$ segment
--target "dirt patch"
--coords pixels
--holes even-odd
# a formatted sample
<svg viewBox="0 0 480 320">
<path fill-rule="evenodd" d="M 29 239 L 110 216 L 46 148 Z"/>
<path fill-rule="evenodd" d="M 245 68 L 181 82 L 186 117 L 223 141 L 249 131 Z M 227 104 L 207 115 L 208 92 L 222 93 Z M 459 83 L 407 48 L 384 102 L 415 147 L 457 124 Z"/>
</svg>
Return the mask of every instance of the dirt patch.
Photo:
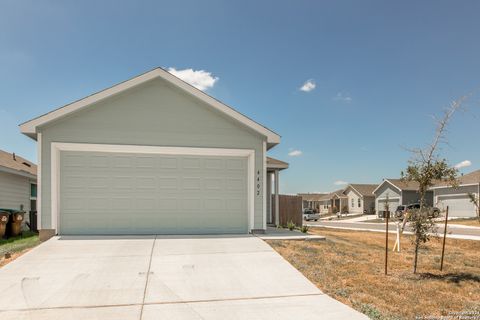
<svg viewBox="0 0 480 320">
<path fill-rule="evenodd" d="M 419 256 L 419 274 L 412 274 L 413 248 L 410 242 L 410 236 L 402 236 L 402 253 L 389 251 L 389 274 L 384 276 L 384 255 L 385 235 L 381 233 L 321 228 L 312 228 L 310 232 L 326 236 L 327 240 L 322 242 L 308 241 L 268 241 L 275 249 L 324 292 L 366 314 L 373 319 L 413 319 L 417 316 L 446 316 L 454 312 L 477 310 L 480 312 L 480 241 L 447 239 L 444 272 L 439 271 L 441 244 L 440 239 L 433 239 L 427 248 L 422 249 Z M 393 247 L 395 236 L 390 236 L 389 248 Z"/>
<path fill-rule="evenodd" d="M 10 258 L 5 258 L 5 256 L 4 254 L 1 258 L 0 256 L 0 268 L 16 259 L 27 252 L 31 250 L 33 248 L 29 248 L 18 252 L 12 253 L 11 252 Z"/>
</svg>

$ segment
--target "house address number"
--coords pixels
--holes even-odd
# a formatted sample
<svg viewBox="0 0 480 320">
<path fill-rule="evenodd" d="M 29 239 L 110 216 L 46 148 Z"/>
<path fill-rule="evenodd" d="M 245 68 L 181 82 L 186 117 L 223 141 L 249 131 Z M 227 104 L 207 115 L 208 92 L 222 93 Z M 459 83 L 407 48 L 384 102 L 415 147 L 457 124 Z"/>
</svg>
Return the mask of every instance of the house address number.
<svg viewBox="0 0 480 320">
<path fill-rule="evenodd" d="M 257 170 L 256 179 L 256 190 L 257 190 L 256 192 L 257 196 L 260 196 L 261 189 L 260 178 L 260 172 L 261 171 Z"/>
</svg>

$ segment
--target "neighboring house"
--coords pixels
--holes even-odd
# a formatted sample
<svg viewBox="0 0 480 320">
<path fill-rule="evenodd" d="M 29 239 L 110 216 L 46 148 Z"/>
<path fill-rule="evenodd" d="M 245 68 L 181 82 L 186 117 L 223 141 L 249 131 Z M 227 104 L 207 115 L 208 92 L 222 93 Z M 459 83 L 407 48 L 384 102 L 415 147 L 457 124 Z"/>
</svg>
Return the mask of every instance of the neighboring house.
<svg viewBox="0 0 480 320">
<path fill-rule="evenodd" d="M 302 197 L 303 207 L 303 209 L 312 209 L 316 211 L 317 212 L 321 212 L 321 206 L 324 203 L 320 201 L 329 193 L 300 193 L 297 195 Z"/>
<path fill-rule="evenodd" d="M 458 187 L 452 187 L 445 182 L 438 183 L 430 189 L 433 190 L 435 206 L 439 207 L 441 210 L 445 210 L 448 205 L 449 209 L 449 217 L 473 217 L 477 216 L 477 209 L 468 196 L 469 193 L 473 194 L 479 200 L 480 188 L 480 170 L 478 170 L 462 176 L 458 180 Z"/>
<path fill-rule="evenodd" d="M 201 234 L 262 232 L 267 226 L 267 151 L 280 142 L 279 135 L 160 68 L 153 70 L 50 112 L 20 125 L 21 132 L 38 142 L 39 158 L 39 227 L 43 238 L 56 234 Z"/>
<path fill-rule="evenodd" d="M 375 209 L 377 214 L 385 212 L 388 199 L 388 206 L 391 213 L 395 211 L 398 205 L 407 205 L 420 202 L 420 195 L 418 192 L 419 183 L 412 181 L 404 181 L 400 179 L 384 179 L 384 181 L 377 186 L 373 192 L 375 196 Z M 427 205 L 432 206 L 433 204 L 433 191 L 427 191 L 425 200 Z"/>
<path fill-rule="evenodd" d="M 324 214 L 332 213 L 336 213 L 342 210 L 342 214 L 348 212 L 348 198 L 344 193 L 344 189 L 340 189 L 330 193 L 318 195 L 316 198 L 316 202 L 319 207 L 319 213 Z"/>
<path fill-rule="evenodd" d="M 26 212 L 24 221 L 29 223 L 29 211 L 36 211 L 37 183 L 37 166 L 31 162 L 19 156 L 14 153 L 10 153 L 0 150 L 0 208 L 7 209 L 21 210 Z"/>
<path fill-rule="evenodd" d="M 375 197 L 373 192 L 378 185 L 374 184 L 349 184 L 344 192 L 348 199 L 348 212 L 355 214 L 362 214 L 364 213 L 371 214 L 375 213 Z"/>
</svg>

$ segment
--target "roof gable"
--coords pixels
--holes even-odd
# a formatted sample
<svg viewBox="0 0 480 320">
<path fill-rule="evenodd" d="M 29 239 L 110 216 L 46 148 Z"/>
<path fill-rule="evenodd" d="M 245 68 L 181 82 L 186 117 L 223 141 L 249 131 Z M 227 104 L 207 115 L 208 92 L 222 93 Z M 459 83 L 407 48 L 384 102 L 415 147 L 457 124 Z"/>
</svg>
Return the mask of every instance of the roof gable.
<svg viewBox="0 0 480 320">
<path fill-rule="evenodd" d="M 345 190 L 346 191 L 347 189 L 351 189 L 358 194 L 363 197 L 364 196 L 373 196 L 373 191 L 376 189 L 377 185 L 375 184 L 349 184 Z"/>
<path fill-rule="evenodd" d="M 171 74 L 162 68 L 157 68 L 128 80 L 74 102 L 26 122 L 20 125 L 21 132 L 36 140 L 36 130 L 38 126 L 44 125 L 59 118 L 64 117 L 77 111 L 134 87 L 156 78 L 161 78 L 181 89 L 185 92 L 206 103 L 206 104 L 259 133 L 267 138 L 268 147 L 272 147 L 280 142 L 280 136 L 274 132 L 228 106 Z"/>
<path fill-rule="evenodd" d="M 403 191 L 418 191 L 419 186 L 418 182 L 414 181 L 408 181 L 400 179 L 392 179 L 388 178 L 390 179 L 384 179 L 384 181 L 377 186 L 373 192 L 374 193 L 386 183 L 387 183 L 392 186 L 400 192 Z"/>
</svg>

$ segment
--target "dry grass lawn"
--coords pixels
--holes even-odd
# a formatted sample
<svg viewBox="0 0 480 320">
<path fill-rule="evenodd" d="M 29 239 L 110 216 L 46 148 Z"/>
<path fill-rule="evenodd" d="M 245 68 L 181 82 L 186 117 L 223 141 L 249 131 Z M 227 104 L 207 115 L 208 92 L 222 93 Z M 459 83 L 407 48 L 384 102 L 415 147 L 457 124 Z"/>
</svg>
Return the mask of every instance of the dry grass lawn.
<svg viewBox="0 0 480 320">
<path fill-rule="evenodd" d="M 448 221 L 449 224 L 456 224 L 469 226 L 480 227 L 480 222 L 477 217 L 476 219 L 457 219 Z"/>
<path fill-rule="evenodd" d="M 381 233 L 319 228 L 310 228 L 310 232 L 327 236 L 327 241 L 290 241 L 274 240 L 267 242 L 325 293 L 349 305 L 375 319 L 414 319 L 418 316 L 434 316 L 447 315 L 459 311 L 478 311 L 476 319 L 480 319 L 480 241 L 447 239 L 446 252 L 443 272 L 439 271 L 441 248 L 441 240 L 434 239 L 420 252 L 418 274 L 414 275 L 412 271 L 413 254 L 409 236 L 402 236 L 402 253 L 389 252 L 389 274 L 385 277 L 384 270 L 385 235 Z M 390 249 L 394 244 L 394 236 L 390 234 Z"/>
</svg>

